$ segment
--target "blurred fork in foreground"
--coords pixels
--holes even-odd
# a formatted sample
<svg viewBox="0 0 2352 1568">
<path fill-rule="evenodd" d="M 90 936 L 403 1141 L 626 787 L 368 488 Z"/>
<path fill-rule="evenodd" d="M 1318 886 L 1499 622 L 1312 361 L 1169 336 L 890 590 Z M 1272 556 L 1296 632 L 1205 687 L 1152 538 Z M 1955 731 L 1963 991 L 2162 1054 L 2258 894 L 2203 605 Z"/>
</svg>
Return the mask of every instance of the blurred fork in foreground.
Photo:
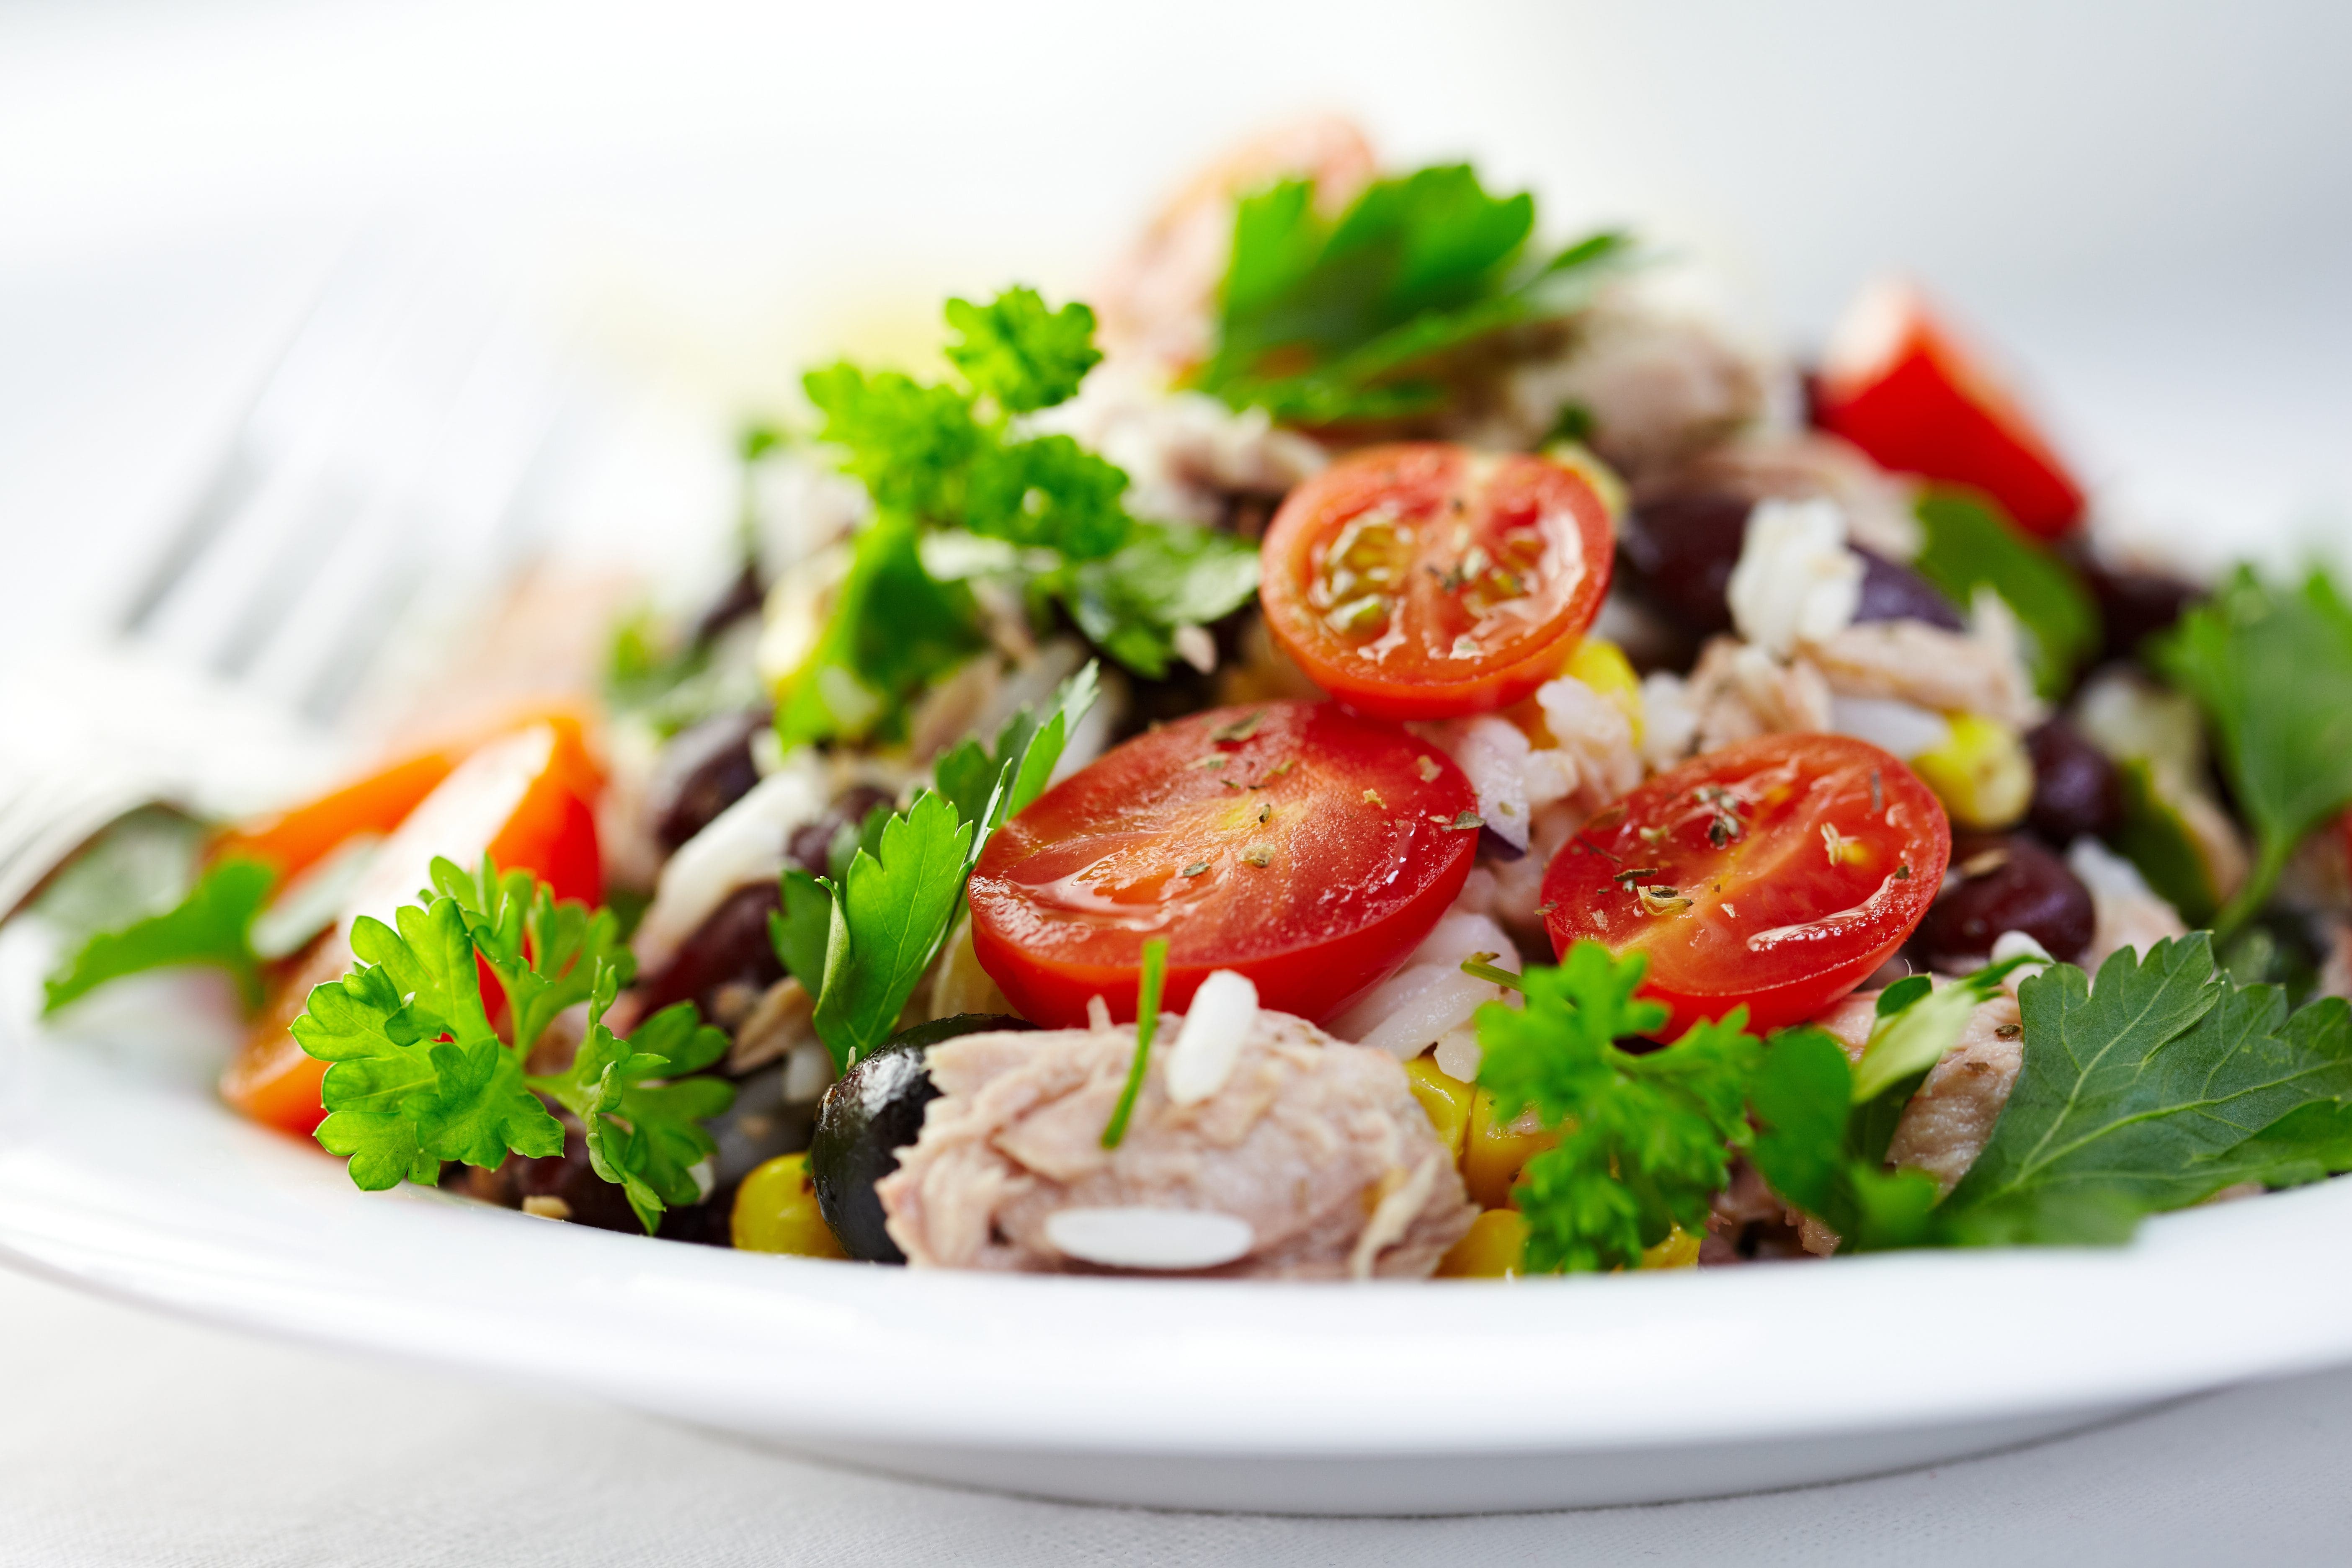
<svg viewBox="0 0 2352 1568">
<path fill-rule="evenodd" d="M 127 809 L 158 801 L 206 816 L 243 814 L 323 776 L 337 760 L 335 726 L 365 690 L 428 582 L 495 583 L 530 542 L 533 495 L 553 452 L 564 386 L 542 342 L 479 284 L 413 247 L 373 240 L 347 252 L 244 415 L 198 493 L 128 590 L 110 637 L 43 656 L 0 676 L 0 919 L 12 912 L 65 858 Z"/>
</svg>

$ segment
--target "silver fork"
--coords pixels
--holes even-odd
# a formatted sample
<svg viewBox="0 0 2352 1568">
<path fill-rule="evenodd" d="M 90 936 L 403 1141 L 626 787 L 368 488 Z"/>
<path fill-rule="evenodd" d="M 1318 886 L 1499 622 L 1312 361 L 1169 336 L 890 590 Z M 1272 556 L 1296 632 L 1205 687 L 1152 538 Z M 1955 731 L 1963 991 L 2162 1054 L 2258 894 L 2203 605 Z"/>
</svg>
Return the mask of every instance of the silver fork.
<svg viewBox="0 0 2352 1568">
<path fill-rule="evenodd" d="M 40 658 L 0 687 L 0 919 L 6 918 L 83 844 L 131 808 L 161 801 L 206 816 L 248 812 L 331 772 L 340 751 L 332 727 L 364 689 L 382 653 L 428 581 L 453 567 L 479 576 L 509 565 L 526 544 L 524 506 L 552 441 L 564 389 L 555 364 L 530 332 L 476 282 L 404 247 L 373 240 L 354 247 L 339 266 L 246 411 L 204 484 L 129 590 L 110 635 L 94 647 Z"/>
</svg>

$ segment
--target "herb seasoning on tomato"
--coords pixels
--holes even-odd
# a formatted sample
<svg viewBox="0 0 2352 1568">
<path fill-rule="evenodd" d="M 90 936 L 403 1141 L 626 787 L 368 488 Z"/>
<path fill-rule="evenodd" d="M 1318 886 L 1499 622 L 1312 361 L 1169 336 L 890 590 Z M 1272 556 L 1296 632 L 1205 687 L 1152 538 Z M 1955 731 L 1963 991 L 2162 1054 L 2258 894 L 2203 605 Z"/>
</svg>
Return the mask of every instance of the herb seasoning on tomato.
<svg viewBox="0 0 2352 1568">
<path fill-rule="evenodd" d="M 1643 991 L 1674 1010 L 1665 1038 L 1745 1005 L 1758 1030 L 1809 1019 L 1868 977 L 1915 930 L 1937 896 L 1950 854 L 1950 830 L 1943 809 L 1927 787 L 1893 755 L 1849 736 L 1806 734 L 1765 737 L 1721 749 L 1653 779 L 1591 821 L 1552 860 L 1542 888 L 1547 930 L 1558 952 L 1584 937 L 1649 960 Z"/>
<path fill-rule="evenodd" d="M 1278 701 L 1205 711 L 1131 740 L 1042 795 L 990 839 L 969 884 L 976 957 L 1024 1016 L 1053 1027 L 1082 1024 L 1090 996 L 1101 995 L 1122 1020 L 1134 1016 L 1143 942 L 1167 939 L 1166 1006 L 1180 1013 L 1211 971 L 1234 969 L 1255 983 L 1263 1006 L 1318 1020 L 1331 1016 L 1393 970 L 1421 942 L 1461 889 L 1474 859 L 1480 822 L 1470 784 L 1446 754 L 1392 724 L 1358 717 L 1328 703 Z"/>
<path fill-rule="evenodd" d="M 1581 475 L 1560 464 L 1526 454 L 1483 454 L 1444 443 L 1375 447 L 1345 458 L 1292 493 L 1273 521 L 1262 547 L 1261 597 L 1270 631 L 1312 679 L 1351 708 L 1388 719 L 1442 718 L 1506 708 L 1558 674 L 1564 657 L 1598 614 L 1613 562 L 1608 506 Z"/>
</svg>

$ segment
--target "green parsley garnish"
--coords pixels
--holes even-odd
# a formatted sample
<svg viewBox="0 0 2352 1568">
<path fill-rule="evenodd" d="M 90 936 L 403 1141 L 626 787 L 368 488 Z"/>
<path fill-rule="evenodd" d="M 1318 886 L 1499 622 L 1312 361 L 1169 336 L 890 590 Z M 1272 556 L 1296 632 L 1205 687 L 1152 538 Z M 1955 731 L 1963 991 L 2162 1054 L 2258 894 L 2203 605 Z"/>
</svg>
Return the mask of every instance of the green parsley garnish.
<svg viewBox="0 0 2352 1568">
<path fill-rule="evenodd" d="M 1950 1040 L 1913 1051 L 1895 1042 L 1906 1018 L 1920 1031 L 1948 1037 L 1988 988 L 1957 984 L 1899 997 L 1891 986 L 1861 1069 L 1849 1073 L 1843 1049 L 1818 1030 L 1788 1031 L 1769 1046 L 1749 1101 L 1759 1130 L 1749 1155 L 1777 1195 L 1835 1230 L 1844 1251 L 1912 1246 L 2119 1243 L 2147 1215 L 2189 1206 L 2242 1181 L 2287 1185 L 2352 1167 L 2352 1010 L 2330 998 L 2291 1015 L 2276 986 L 2237 986 L 2215 964 L 2208 933 L 2158 944 L 2143 961 L 2126 948 L 2103 964 L 2095 987 L 2078 967 L 2056 964 L 2020 986 L 2025 1046 L 2021 1074 L 1986 1149 L 1943 1202 L 1925 1173 L 1884 1169 L 1886 1143 L 1911 1092 Z M 1883 1041 L 1892 1058 L 1873 1071 Z"/>
<path fill-rule="evenodd" d="M 2197 700 L 2214 734 L 2220 760 L 2256 840 L 2253 868 L 2246 882 L 2214 919 L 2215 932 L 2226 941 L 2264 905 L 2298 843 L 2321 824 L 2352 805 L 2352 611 L 2326 574 L 2314 572 L 2299 588 L 2273 587 L 2242 568 L 2208 605 L 2190 610 L 2153 652 L 2162 671 Z"/>
<path fill-rule="evenodd" d="M 2273 985 L 2237 986 L 2215 965 L 2211 936 L 2199 933 L 2157 945 L 2143 960 L 2126 948 L 2102 965 L 2095 986 L 2079 967 L 2057 964 L 2020 988 L 2027 1049 L 2020 1077 L 1989 1144 L 1946 1203 L 1947 1219 L 1968 1241 L 2074 1243 L 2124 1240 L 2142 1215 L 2185 1207 L 2240 1182 L 2307 1180 L 2313 1165 L 2340 1169 L 2347 1152 L 2328 1133 L 2352 1099 L 2352 1013 L 2340 999 L 2323 999 L 2289 1016 L 2284 994 Z"/>
<path fill-rule="evenodd" d="M 1804 1027 L 1780 1032 L 1767 1045 L 1748 1091 L 1750 1114 L 1757 1127 L 1748 1155 L 1777 1197 L 1822 1222 L 1838 1236 L 1841 1250 L 1862 1251 L 1934 1244 L 1941 1239 L 1933 1213 L 1939 1194 L 1934 1177 L 1918 1171 L 1884 1169 L 1885 1143 L 1915 1083 L 1898 1089 L 1891 1116 L 1878 1099 L 1856 1107 L 1853 1076 L 1843 1046 L 1821 1029 Z"/>
<path fill-rule="evenodd" d="M 530 1086 L 562 1104 L 583 1123 L 591 1166 L 599 1178 L 620 1186 L 647 1234 L 653 1234 L 666 1207 L 695 1204 L 705 1194 L 695 1168 L 714 1156 L 717 1144 L 703 1124 L 730 1109 L 737 1090 L 723 1079 L 697 1075 L 726 1056 L 730 1042 L 723 1031 L 702 1025 L 692 1003 L 681 1002 L 656 1012 L 624 1041 L 602 1023 L 620 983 L 618 973 L 610 963 L 599 965 L 586 1035 L 568 1071 L 556 1077 L 527 1079 Z"/>
<path fill-rule="evenodd" d="M 1517 979 L 1527 998 L 1524 1009 L 1488 1002 L 1475 1015 L 1482 1056 L 1477 1082 L 1496 1094 L 1497 1118 L 1508 1121 L 1533 1105 L 1544 1128 L 1562 1130 L 1560 1142 L 1528 1162 L 1517 1198 L 1528 1223 L 1527 1268 L 1535 1272 L 1591 1271 L 1636 1266 L 1643 1250 L 1664 1240 L 1675 1225 L 1694 1234 L 1702 1228 L 1713 1197 L 1727 1182 L 1730 1151 L 1748 1142 L 1746 1096 L 1760 1047 L 1746 1030 L 1744 1008 L 1718 1023 L 1701 1022 L 1666 1048 L 1636 1056 L 1614 1044 L 1624 1037 L 1651 1035 L 1668 1021 L 1666 1007 L 1635 996 L 1647 963 L 1639 952 L 1618 959 L 1598 942 L 1573 944 L 1559 967 L 1533 966 Z"/>
<path fill-rule="evenodd" d="M 1589 300 L 1593 284 L 1628 259 L 1632 245 L 1619 233 L 1597 234 L 1533 265 L 1522 258 L 1537 216 L 1531 195 L 1490 195 L 1468 165 L 1449 165 L 1374 182 L 1333 222 L 1317 213 L 1311 182 L 1287 180 L 1238 204 L 1231 259 L 1221 299 L 1217 351 L 1198 374 L 1199 384 L 1236 406 L 1263 405 L 1278 419 L 1308 425 L 1391 419 L 1438 411 L 1454 397 L 1437 363 L 1453 351 L 1522 322 L 1567 315 Z"/>
<path fill-rule="evenodd" d="M 345 1158 L 355 1185 L 381 1191 L 405 1180 L 431 1185 L 447 1160 L 494 1169 L 511 1153 L 541 1158 L 562 1153 L 565 1132 L 541 1096 L 557 1100 L 581 1119 L 596 1173 L 620 1185 L 649 1234 L 667 1205 L 696 1202 L 702 1194 L 691 1169 L 716 1148 L 699 1122 L 731 1105 L 733 1087 L 717 1079 L 689 1078 L 725 1053 L 726 1036 L 699 1025 L 689 1002 L 663 1010 L 624 1042 L 603 1026 L 604 1010 L 635 968 L 609 912 L 554 900 L 548 888 L 520 870 L 501 877 L 487 861 L 478 874 L 436 858 L 432 888 L 395 912 L 396 926 L 362 916 L 349 936 L 357 966 L 341 979 L 315 987 L 291 1029 L 302 1050 L 329 1063 L 320 1099 L 329 1114 L 315 1134 L 322 1148 Z M 569 1069 L 557 1075 L 529 1075 L 525 1063 L 555 1014 L 583 1000 L 591 1003 L 590 1027 Z M 477 965 L 488 967 L 508 994 L 513 1023 L 506 1039 L 489 1023 Z"/>
<path fill-rule="evenodd" d="M 808 374 L 803 386 L 823 419 L 817 437 L 839 452 L 844 469 L 866 484 L 876 511 L 856 540 L 852 566 L 815 650 L 792 680 L 776 719 L 784 746 L 836 737 L 855 739 L 894 724 L 911 695 L 985 646 L 970 586 L 927 567 L 922 540 L 937 534 L 999 542 L 980 570 L 1011 574 L 1034 601 L 1058 600 L 1082 633 L 1110 657 L 1149 677 L 1165 673 L 1179 627 L 1214 621 L 1247 600 L 1256 588 L 1256 551 L 1234 536 L 1186 524 L 1137 521 L 1124 510 L 1127 473 L 1062 434 L 1030 434 L 1023 417 L 1068 400 L 1100 354 L 1093 345 L 1094 314 L 1082 303 L 1049 310 L 1034 289 L 1014 288 L 984 306 L 952 299 L 945 315 L 957 338 L 945 351 L 961 384 L 931 384 L 842 363 Z"/>
<path fill-rule="evenodd" d="M 921 977 L 961 915 L 966 882 L 990 834 L 1043 792 L 1076 724 L 1092 704 L 1097 690 L 1096 667 L 1090 664 L 1064 685 L 1043 722 L 1024 708 L 1001 730 L 993 747 L 969 739 L 942 757 L 934 768 L 935 788 L 920 792 L 904 810 L 870 816 L 839 877 L 818 879 L 796 868 L 783 873 L 781 910 L 771 917 L 771 936 L 782 962 L 815 998 L 814 1025 L 840 1072 L 888 1039 Z"/>
<path fill-rule="evenodd" d="M 262 990 L 259 963 L 251 943 L 252 928 L 278 880 L 275 868 L 257 860 L 229 857 L 206 868 L 175 906 L 113 930 L 94 932 L 44 981 L 43 1015 L 53 1015 L 98 986 L 134 973 L 172 967 L 204 966 L 218 968 L 231 976 L 247 1010 L 258 1005 Z"/>
<path fill-rule="evenodd" d="M 1924 531 L 1923 548 L 1911 565 L 1962 610 L 1969 607 L 1979 588 L 1991 588 L 2016 616 L 2037 689 L 2044 698 L 2060 699 L 2070 688 L 2073 676 L 2100 647 L 2101 625 L 2096 604 L 2071 567 L 2023 538 L 1974 492 L 1929 489 L 1914 509 Z"/>
<path fill-rule="evenodd" d="M 1168 944 L 1165 938 L 1151 938 L 1142 943 L 1136 1047 L 1119 1099 L 1099 1141 L 1104 1149 L 1116 1149 L 1123 1140 L 1146 1075 L 1150 1049 L 1155 1032 L 1162 997 Z"/>
</svg>

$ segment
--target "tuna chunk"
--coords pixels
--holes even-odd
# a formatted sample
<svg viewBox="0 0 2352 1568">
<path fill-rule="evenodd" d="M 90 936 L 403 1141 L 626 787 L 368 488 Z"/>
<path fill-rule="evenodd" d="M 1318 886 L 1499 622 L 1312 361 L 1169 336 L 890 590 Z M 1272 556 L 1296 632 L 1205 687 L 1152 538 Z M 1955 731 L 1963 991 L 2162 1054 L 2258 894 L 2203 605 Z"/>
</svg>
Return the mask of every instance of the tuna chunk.
<svg viewBox="0 0 2352 1568">
<path fill-rule="evenodd" d="M 1209 1210 L 1246 1222 L 1252 1236 L 1247 1253 L 1207 1273 L 1265 1278 L 1425 1277 L 1475 1215 L 1460 1179 L 1391 1055 L 1336 1041 L 1303 1019 L 1260 1012 L 1225 1082 L 1205 1100 L 1180 1109 L 1167 1097 L 1162 1064 L 1180 1021 L 1163 1017 L 1144 1086 L 1122 1143 L 1113 1151 L 1100 1145 L 1132 1058 L 1132 1027 L 971 1035 L 931 1047 L 929 1069 L 942 1096 L 929 1106 L 920 1137 L 877 1188 L 890 1233 L 913 1265 L 1028 1271 L 1090 1270 L 1047 1240 L 1047 1222 L 1061 1210 L 1118 1208 Z"/>
<path fill-rule="evenodd" d="M 2021 1066 L 2023 1046 L 2020 1005 L 2005 993 L 1975 1007 L 1955 1043 L 1928 1074 L 1906 1107 L 1890 1142 L 1887 1158 L 1895 1167 L 1925 1170 L 1948 1192 L 1958 1184 L 1989 1142 Z M 1839 1039 L 1851 1058 L 1858 1060 L 1868 1037 L 1876 1000 L 1875 992 L 1854 995 L 1814 1022 Z"/>
</svg>

